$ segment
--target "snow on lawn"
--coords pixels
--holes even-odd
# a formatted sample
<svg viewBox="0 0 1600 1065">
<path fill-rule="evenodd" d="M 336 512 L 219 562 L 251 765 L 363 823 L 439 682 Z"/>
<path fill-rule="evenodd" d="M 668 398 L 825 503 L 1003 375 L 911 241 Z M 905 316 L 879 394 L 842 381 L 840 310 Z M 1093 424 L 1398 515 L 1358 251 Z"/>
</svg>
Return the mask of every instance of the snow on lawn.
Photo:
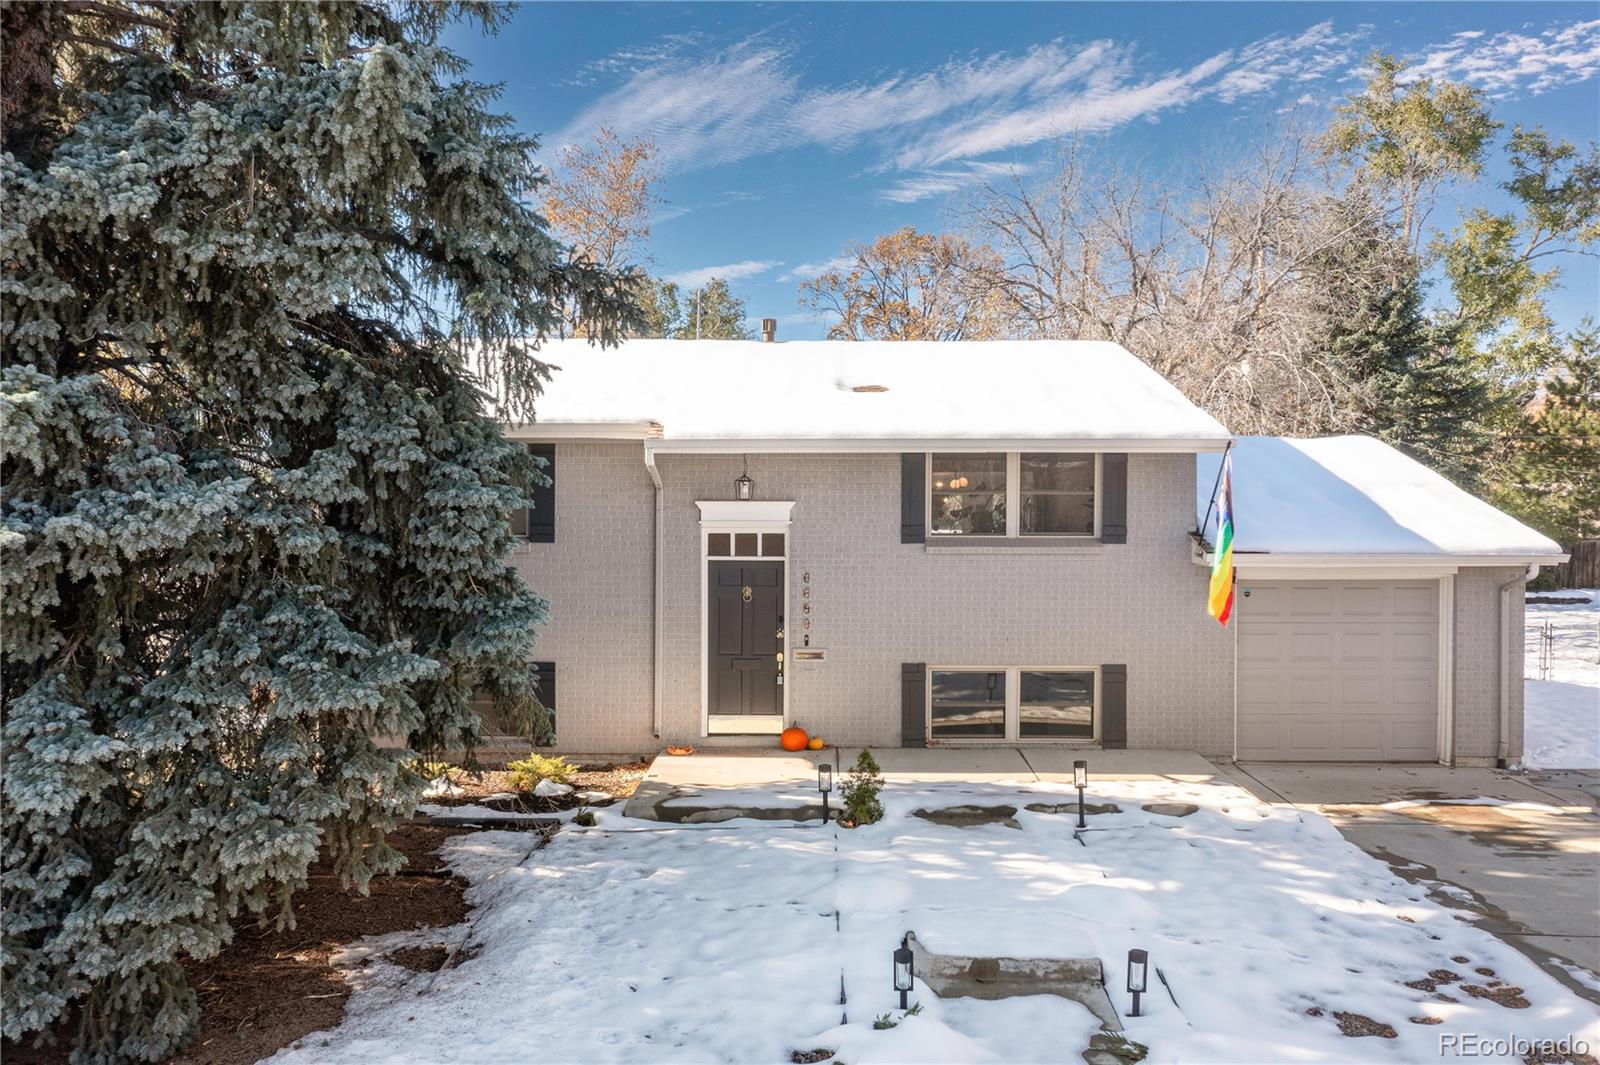
<svg viewBox="0 0 1600 1065">
<path fill-rule="evenodd" d="M 1525 678 L 1525 729 L 1523 767 L 1533 769 L 1600 768 L 1600 613 L 1600 589 L 1538 593 L 1550 597 L 1590 599 L 1587 603 L 1569 604 L 1528 603 L 1526 607 Z M 1540 631 L 1547 620 L 1554 630 L 1553 650 L 1548 678 L 1542 677 L 1539 665 Z"/>
<path fill-rule="evenodd" d="M 1049 996 L 1004 1000 L 940 999 L 920 982 L 913 997 L 924 1008 L 891 1030 L 873 1030 L 874 1017 L 896 1011 L 889 954 L 908 929 L 933 951 L 957 954 L 1100 958 L 1119 1011 L 1128 1007 L 1121 980 L 1129 947 L 1149 949 L 1153 975 L 1143 1017 L 1126 1019 L 1128 1037 L 1149 1045 L 1151 1062 L 1416 1061 L 1437 1059 L 1442 1033 L 1600 1041 L 1596 1012 L 1517 952 L 1431 900 L 1349 843 L 1321 816 L 1267 806 L 1232 785 L 1117 781 L 1092 786 L 1089 800 L 1117 802 L 1122 812 L 1092 816 L 1082 843 L 1073 837 L 1073 815 L 1027 812 L 1024 803 L 1072 801 L 1069 787 L 1047 785 L 898 785 L 885 789 L 886 820 L 857 830 L 753 821 L 665 827 L 604 809 L 594 830 L 564 829 L 541 851 L 525 833 L 485 832 L 457 838 L 447 853 L 477 907 L 468 926 L 440 932 L 439 942 L 465 942 L 459 967 L 414 975 L 384 963 L 367 967 L 341 1026 L 280 1053 L 273 1062 L 788 1062 L 791 1051 L 831 1048 L 853 1065 L 879 1061 L 1074 1061 L 1096 1026 L 1080 1004 Z M 1020 827 L 947 828 L 910 816 L 914 808 L 969 803 L 1015 805 Z M 1341 1036 L 1335 1012 L 1357 1014 L 1394 1027 L 1395 1039 Z M 1519 990 L 1528 1007 L 1512 1008 L 1472 994 L 1499 980 Z M 1141 803 L 1195 802 L 1200 812 L 1179 819 L 1143 812 Z M 1455 974 L 1432 991 L 1405 986 L 1440 970 Z M 1181 1011 L 1154 976 L 1164 972 Z"/>
</svg>

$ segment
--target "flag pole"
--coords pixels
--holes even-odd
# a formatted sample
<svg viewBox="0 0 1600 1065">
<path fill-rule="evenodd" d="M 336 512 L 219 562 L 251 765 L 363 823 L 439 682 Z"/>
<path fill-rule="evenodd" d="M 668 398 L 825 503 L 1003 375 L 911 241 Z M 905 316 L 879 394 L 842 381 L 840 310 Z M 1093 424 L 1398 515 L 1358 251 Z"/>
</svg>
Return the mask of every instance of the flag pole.
<svg viewBox="0 0 1600 1065">
<path fill-rule="evenodd" d="M 1230 438 L 1220 459 L 1216 478 L 1209 497 L 1208 506 L 1203 519 L 1196 531 L 1203 541 L 1206 525 L 1208 524 L 1210 515 L 1215 506 L 1216 496 L 1228 455 L 1234 442 Z"/>
</svg>

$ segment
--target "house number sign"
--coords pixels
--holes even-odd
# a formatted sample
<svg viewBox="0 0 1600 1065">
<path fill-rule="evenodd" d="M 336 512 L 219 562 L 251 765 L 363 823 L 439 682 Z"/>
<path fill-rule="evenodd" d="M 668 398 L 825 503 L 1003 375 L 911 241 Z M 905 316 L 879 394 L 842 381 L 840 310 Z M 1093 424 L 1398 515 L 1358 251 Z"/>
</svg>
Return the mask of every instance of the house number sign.
<svg viewBox="0 0 1600 1065">
<path fill-rule="evenodd" d="M 805 570 L 802 574 L 802 590 L 801 594 L 802 606 L 802 622 L 803 642 L 807 647 L 810 643 L 810 634 L 812 626 L 813 600 L 813 594 L 811 573 Z"/>
<path fill-rule="evenodd" d="M 810 571 L 802 572 L 801 583 L 803 645 L 793 651 L 794 663 L 803 669 L 808 669 L 825 660 L 827 650 L 811 646 L 811 634 L 814 602 L 812 580 Z"/>
</svg>

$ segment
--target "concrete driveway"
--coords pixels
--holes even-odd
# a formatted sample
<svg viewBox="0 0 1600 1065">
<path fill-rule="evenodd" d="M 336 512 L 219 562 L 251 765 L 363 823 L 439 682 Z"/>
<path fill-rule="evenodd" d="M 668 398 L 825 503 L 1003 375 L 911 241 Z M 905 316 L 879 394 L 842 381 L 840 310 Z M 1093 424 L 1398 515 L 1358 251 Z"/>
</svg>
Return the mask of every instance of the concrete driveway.
<svg viewBox="0 0 1600 1065">
<path fill-rule="evenodd" d="M 1440 903 L 1465 911 L 1480 927 L 1516 947 L 1576 993 L 1600 1004 L 1600 855 L 1600 773 L 1570 771 L 1525 773 L 1418 765 L 1244 763 L 1218 766 L 1220 770 L 1267 802 L 1315 811 L 1329 818 L 1346 837 L 1409 881 L 1425 883 Z"/>
</svg>

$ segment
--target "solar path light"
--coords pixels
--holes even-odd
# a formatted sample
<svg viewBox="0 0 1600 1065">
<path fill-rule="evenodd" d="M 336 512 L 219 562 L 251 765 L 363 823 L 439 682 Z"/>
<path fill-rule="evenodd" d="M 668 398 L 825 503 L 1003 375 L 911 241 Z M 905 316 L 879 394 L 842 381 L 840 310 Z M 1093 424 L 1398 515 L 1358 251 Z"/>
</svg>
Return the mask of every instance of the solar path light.
<svg viewBox="0 0 1600 1065">
<path fill-rule="evenodd" d="M 1076 760 L 1073 767 L 1074 785 L 1078 792 L 1078 829 L 1086 828 L 1084 801 L 1084 795 L 1087 784 L 1087 762 L 1083 760 Z"/>
<path fill-rule="evenodd" d="M 903 938 L 901 944 L 893 953 L 893 967 L 894 989 L 899 992 L 900 1009 L 905 1010 L 908 1005 L 908 995 L 913 988 L 914 980 L 914 970 L 913 953 L 909 947 L 907 939 Z"/>
<path fill-rule="evenodd" d="M 1127 990 L 1132 994 L 1132 1005 L 1131 1016 L 1140 1017 L 1140 996 L 1147 988 L 1148 954 L 1144 949 L 1135 948 L 1129 950 L 1127 966 Z"/>
</svg>

